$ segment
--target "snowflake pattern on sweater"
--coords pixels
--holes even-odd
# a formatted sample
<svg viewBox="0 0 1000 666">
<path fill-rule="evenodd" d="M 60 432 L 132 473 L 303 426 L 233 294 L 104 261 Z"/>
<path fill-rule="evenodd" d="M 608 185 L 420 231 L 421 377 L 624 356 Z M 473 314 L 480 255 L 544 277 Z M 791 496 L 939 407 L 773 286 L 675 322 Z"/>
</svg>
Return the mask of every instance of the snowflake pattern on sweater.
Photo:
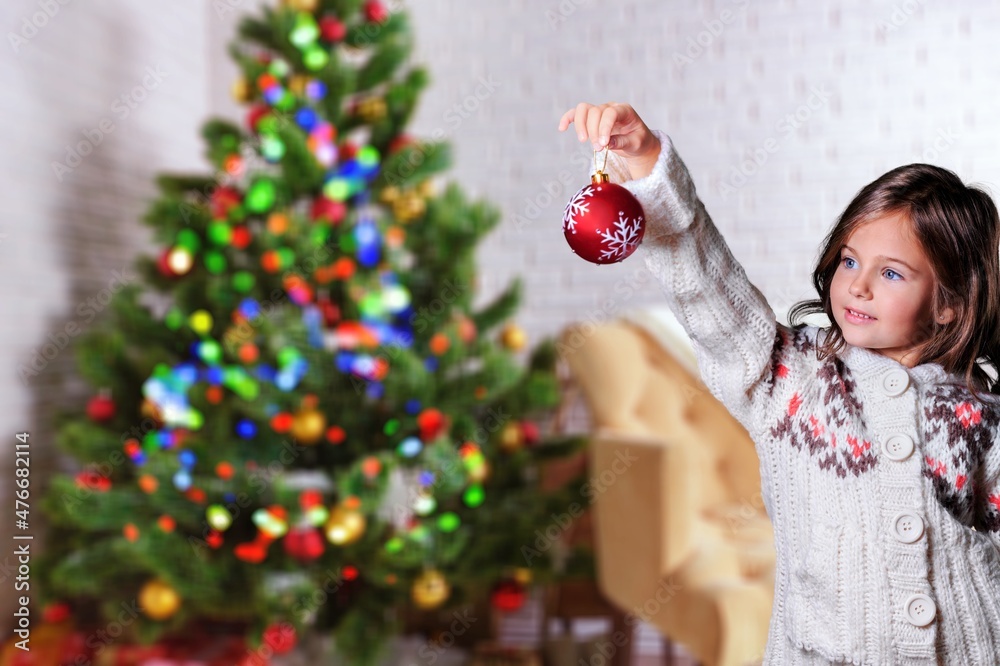
<svg viewBox="0 0 1000 666">
<path fill-rule="evenodd" d="M 856 385 L 840 359 L 833 357 L 820 365 L 816 373 L 816 379 L 821 389 L 821 414 L 801 412 L 803 396 L 797 392 L 793 394 L 782 417 L 776 420 L 770 428 L 770 436 L 780 440 L 787 440 L 788 444 L 814 458 L 819 467 L 843 478 L 850 474 L 857 476 L 870 470 L 878 463 L 872 448 L 872 443 L 863 438 L 860 433 L 846 428 L 866 425 L 863 408 L 856 394 Z M 805 335 L 792 333 L 783 327 L 778 327 L 772 359 L 772 392 L 783 381 L 801 382 L 801 378 L 792 377 L 789 368 L 780 361 L 782 351 L 791 341 L 796 353 L 803 353 L 812 348 Z"/>
<path fill-rule="evenodd" d="M 995 405 L 982 403 L 975 400 L 964 387 L 952 385 L 937 385 L 928 392 L 929 403 L 924 410 L 925 429 L 928 442 L 947 444 L 940 450 L 926 451 L 924 457 L 924 475 L 932 481 L 938 500 L 961 522 L 994 532 L 1000 531 L 1000 496 L 984 497 L 983 479 L 975 479 L 974 470 L 983 470 L 985 457 L 995 445 L 993 437 L 1000 425 L 1000 412 Z M 991 512 L 988 507 L 983 517 L 976 517 L 975 512 L 977 506 L 993 507 Z"/>
<path fill-rule="evenodd" d="M 815 378 L 795 377 L 792 370 L 782 360 L 786 353 L 815 354 L 815 347 L 802 328 L 796 331 L 779 325 L 771 358 L 769 394 L 773 396 L 785 382 L 800 386 L 819 386 L 819 400 L 809 401 L 797 390 L 788 401 L 784 413 L 769 426 L 770 435 L 814 459 L 816 466 L 841 478 L 861 475 L 871 471 L 881 462 L 872 444 L 857 431 L 866 429 L 864 410 L 850 371 L 839 357 L 831 356 L 814 368 Z M 1000 533 L 1000 494 L 983 498 L 982 480 L 973 478 L 972 470 L 981 470 L 986 456 L 994 445 L 993 435 L 1000 429 L 1000 406 L 978 402 L 964 386 L 942 384 L 929 387 L 924 415 L 925 427 L 924 476 L 931 480 L 938 502 L 963 524 Z M 810 413 L 799 409 L 804 402 L 820 405 L 820 411 Z M 984 516 L 976 516 L 976 506 L 987 508 Z"/>
</svg>

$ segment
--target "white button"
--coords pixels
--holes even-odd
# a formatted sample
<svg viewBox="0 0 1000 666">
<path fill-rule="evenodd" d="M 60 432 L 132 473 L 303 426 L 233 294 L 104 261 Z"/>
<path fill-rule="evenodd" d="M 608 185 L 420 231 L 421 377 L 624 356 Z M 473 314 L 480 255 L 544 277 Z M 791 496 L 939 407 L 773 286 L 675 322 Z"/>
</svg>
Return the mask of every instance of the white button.
<svg viewBox="0 0 1000 666">
<path fill-rule="evenodd" d="M 895 397 L 900 395 L 905 392 L 909 385 L 909 375 L 902 369 L 896 368 L 887 372 L 882 379 L 882 387 L 884 392 L 891 397 Z"/>
<path fill-rule="evenodd" d="M 909 622 L 914 625 L 920 627 L 926 626 L 933 622 L 936 614 L 936 606 L 933 600 L 928 596 L 924 594 L 914 594 L 908 599 L 904 605 L 904 612 Z"/>
<path fill-rule="evenodd" d="M 884 455 L 888 458 L 894 461 L 902 461 L 907 459 L 914 451 L 914 444 L 912 439 L 906 434 L 898 433 L 887 437 L 882 443 L 882 450 Z"/>
<path fill-rule="evenodd" d="M 924 532 L 924 522 L 920 517 L 912 513 L 906 512 L 901 512 L 895 516 L 892 522 L 892 529 L 897 540 L 904 543 L 913 543 L 920 539 Z"/>
</svg>

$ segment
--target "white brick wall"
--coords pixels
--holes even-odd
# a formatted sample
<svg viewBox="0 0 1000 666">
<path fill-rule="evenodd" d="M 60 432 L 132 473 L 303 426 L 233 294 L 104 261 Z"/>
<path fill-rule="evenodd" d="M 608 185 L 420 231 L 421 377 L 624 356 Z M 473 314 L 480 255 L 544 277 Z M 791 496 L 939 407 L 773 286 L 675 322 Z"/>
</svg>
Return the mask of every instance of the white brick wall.
<svg viewBox="0 0 1000 666">
<path fill-rule="evenodd" d="M 559 115 L 578 101 L 628 101 L 652 126 L 670 131 L 710 211 L 752 279 L 779 310 L 808 295 L 808 276 L 820 239 L 857 189 L 894 165 L 925 160 L 955 169 L 963 178 L 996 187 L 1000 179 L 998 155 L 995 37 L 1000 20 L 998 3 L 834 0 L 622 0 L 611 4 L 588 0 L 482 2 L 422 0 L 407 3 L 417 28 L 418 59 L 428 64 L 433 80 L 416 117 L 412 132 L 426 136 L 441 128 L 455 148 L 456 162 L 450 177 L 503 208 L 506 223 L 480 246 L 480 303 L 490 299 L 515 275 L 524 275 L 528 294 L 519 319 L 533 337 L 554 334 L 569 321 L 609 317 L 627 308 L 662 301 L 656 285 L 637 283 L 643 268 L 638 256 L 616 266 L 595 267 L 571 255 L 559 231 L 563 204 L 586 177 L 573 161 L 591 157 L 570 132 L 556 132 Z M 17 373 L 48 342 L 48 335 L 72 322 L 87 328 L 76 306 L 112 286 L 111 279 L 147 242 L 147 230 L 137 222 L 154 192 L 152 178 L 159 171 L 202 168 L 200 125 L 212 113 L 242 117 L 227 92 L 235 72 L 225 53 L 239 15 L 218 8 L 252 9 L 260 0 L 172 0 L 169 4 L 119 0 L 5 0 L 0 9 L 7 44 L 1 47 L 0 83 L 5 91 L 2 167 L 6 221 L 0 228 L 0 271 L 6 291 L 3 331 L 1 438 L 25 429 L 33 433 L 38 467 L 52 459 L 49 419 L 54 408 L 80 393 L 65 380 L 70 355 L 58 352 L 43 374 L 22 384 Z M 66 146 L 85 141 L 104 120 L 114 128 L 75 169 L 58 181 L 51 162 L 66 160 Z M 763 164 L 730 196 L 719 190 L 751 152 L 766 145 L 776 148 Z M 148 66 L 166 74 L 126 116 L 113 103 L 142 84 Z M 47 6 L 60 7 L 16 52 L 9 38 Z M 0 466 L 0 496 L 10 503 L 10 455 Z M 802 125 L 792 132 L 779 122 L 798 111 Z M 9 579 L 1 581 L 0 614 L 7 611 Z M 496 90 L 476 98 L 482 79 L 495 81 Z M 0 534 L 11 533 L 11 514 L 0 513 Z M 514 225 L 516 215 L 534 216 L 524 229 Z M 568 184 L 558 182 L 562 171 L 578 169 Z M 627 299 L 620 295 L 627 286 L 642 287 Z M 690 54 L 691 63 L 677 63 L 674 54 Z"/>
<path fill-rule="evenodd" d="M 659 287 L 652 283 L 626 300 L 616 296 L 615 285 L 628 284 L 643 267 L 638 255 L 616 266 L 596 267 L 571 254 L 561 234 L 561 211 L 571 192 L 587 182 L 582 172 L 522 230 L 513 221 L 547 198 L 543 187 L 588 152 L 570 132 L 555 131 L 559 116 L 578 102 L 629 101 L 651 127 L 669 131 L 691 171 L 708 209 L 752 279 L 779 311 L 808 296 L 809 274 L 822 237 L 857 190 L 892 166 L 925 160 L 956 170 L 962 178 L 998 186 L 1000 135 L 991 123 L 1000 105 L 993 52 L 1000 15 L 998 3 L 841 0 L 633 0 L 611 3 L 582 0 L 470 3 L 451 0 L 408 2 L 416 23 L 420 59 L 428 64 L 434 81 L 416 117 L 415 132 L 427 134 L 443 126 L 457 150 L 453 178 L 504 207 L 506 224 L 480 247 L 483 302 L 516 275 L 525 275 L 528 295 L 520 320 L 534 338 L 555 333 L 570 320 L 604 317 L 641 304 L 661 302 Z M 501 84 L 468 119 L 452 129 L 444 120 L 449 109 L 470 99 L 482 75 Z M 774 151 L 735 194 L 719 191 L 750 152 L 766 145 Z M 798 130 L 781 121 L 799 112 Z"/>
<path fill-rule="evenodd" d="M 47 344 L 71 323 L 78 334 L 91 328 L 94 316 L 76 309 L 91 298 L 101 298 L 117 287 L 115 272 L 130 267 L 138 251 L 148 245 L 148 229 L 138 222 L 155 191 L 152 177 L 160 171 L 200 168 L 202 149 L 198 129 L 208 112 L 205 26 L 207 14 L 206 0 L 171 0 L 170 4 L 120 0 L 5 0 L 0 7 L 0 22 L 4 37 L 0 52 L 0 83 L 3 93 L 3 150 L 0 154 L 4 214 L 0 229 L 0 272 L 4 293 L 0 338 L 3 342 L 0 429 L 0 628 L 10 627 L 15 592 L 11 575 L 14 500 L 11 486 L 14 433 L 28 431 L 32 445 L 31 533 L 41 536 L 40 488 L 55 460 L 51 418 L 56 410 L 89 395 L 66 377 L 75 368 L 70 352 Z M 67 145 L 89 153 L 70 172 L 57 175 L 51 163 L 67 161 Z M 22 380 L 18 371 L 42 353 L 43 373 Z"/>
<path fill-rule="evenodd" d="M 858 189 L 890 168 L 922 160 L 953 169 L 965 180 L 986 183 L 995 193 L 1000 182 L 1000 134 L 991 121 L 1000 109 L 995 51 L 1000 4 L 904 0 L 620 0 L 519 0 L 472 3 L 455 0 L 406 2 L 416 21 L 419 59 L 427 63 L 434 80 L 415 119 L 414 132 L 428 135 L 443 127 L 453 141 L 457 158 L 452 177 L 503 207 L 506 223 L 480 246 L 481 302 L 493 297 L 514 275 L 524 275 L 528 292 L 520 320 L 534 339 L 555 333 L 572 320 L 601 319 L 642 304 L 662 302 L 658 285 L 641 282 L 643 263 L 638 255 L 616 266 L 596 267 L 571 254 L 561 234 L 561 212 L 571 193 L 587 182 L 583 172 L 547 204 L 544 183 L 556 183 L 578 156 L 592 157 L 571 132 L 556 132 L 559 116 L 578 102 L 629 101 L 652 128 L 668 130 L 689 167 L 707 207 L 749 275 L 779 313 L 811 296 L 810 273 L 822 238 Z M 721 190 L 750 153 L 767 145 L 766 160 L 733 194 Z M 455 128 L 447 122 L 449 110 L 466 102 L 479 108 Z M 495 92 L 480 102 L 473 95 L 482 76 L 500 83 Z M 531 201 L 541 208 L 532 224 L 519 229 L 514 219 L 531 211 Z M 652 646 L 650 632 L 644 631 L 643 649 Z"/>
</svg>

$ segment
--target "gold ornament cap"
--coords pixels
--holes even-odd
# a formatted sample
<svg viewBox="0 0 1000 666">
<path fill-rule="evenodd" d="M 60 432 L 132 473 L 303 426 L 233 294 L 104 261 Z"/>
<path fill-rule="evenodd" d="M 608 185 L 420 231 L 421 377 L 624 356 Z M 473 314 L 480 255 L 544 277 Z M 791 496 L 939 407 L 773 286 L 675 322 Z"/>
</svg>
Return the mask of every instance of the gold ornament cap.
<svg viewBox="0 0 1000 666">
<path fill-rule="evenodd" d="M 608 147 L 606 147 L 601 151 L 594 151 L 594 168 L 595 172 L 592 176 L 592 183 L 597 184 L 606 183 L 610 182 L 610 177 L 605 171 L 607 163 Z M 604 152 L 604 160 L 602 165 L 598 168 L 597 161 L 599 152 Z"/>
</svg>

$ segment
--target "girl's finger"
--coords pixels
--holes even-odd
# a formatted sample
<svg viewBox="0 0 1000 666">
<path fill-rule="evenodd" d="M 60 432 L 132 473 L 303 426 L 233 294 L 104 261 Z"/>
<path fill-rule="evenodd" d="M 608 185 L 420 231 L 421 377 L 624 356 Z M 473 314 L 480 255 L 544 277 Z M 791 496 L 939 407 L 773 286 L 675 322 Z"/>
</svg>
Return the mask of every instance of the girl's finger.
<svg viewBox="0 0 1000 666">
<path fill-rule="evenodd" d="M 575 108 L 567 111 L 561 116 L 559 124 L 559 131 L 564 131 L 573 122 L 573 118 L 575 114 Z"/>
<path fill-rule="evenodd" d="M 605 107 L 592 106 L 588 111 L 586 123 L 587 134 L 590 140 L 594 144 L 596 144 L 598 140 L 600 121 Z"/>
<path fill-rule="evenodd" d="M 617 110 L 614 105 L 609 105 L 604 111 L 601 116 L 597 136 L 597 141 L 601 148 L 608 144 L 619 115 Z"/>
<path fill-rule="evenodd" d="M 587 125 L 586 127 L 588 113 L 591 106 L 589 103 L 581 103 L 577 105 L 574 116 L 574 120 L 576 127 L 579 139 L 581 142 L 587 140 Z"/>
</svg>

